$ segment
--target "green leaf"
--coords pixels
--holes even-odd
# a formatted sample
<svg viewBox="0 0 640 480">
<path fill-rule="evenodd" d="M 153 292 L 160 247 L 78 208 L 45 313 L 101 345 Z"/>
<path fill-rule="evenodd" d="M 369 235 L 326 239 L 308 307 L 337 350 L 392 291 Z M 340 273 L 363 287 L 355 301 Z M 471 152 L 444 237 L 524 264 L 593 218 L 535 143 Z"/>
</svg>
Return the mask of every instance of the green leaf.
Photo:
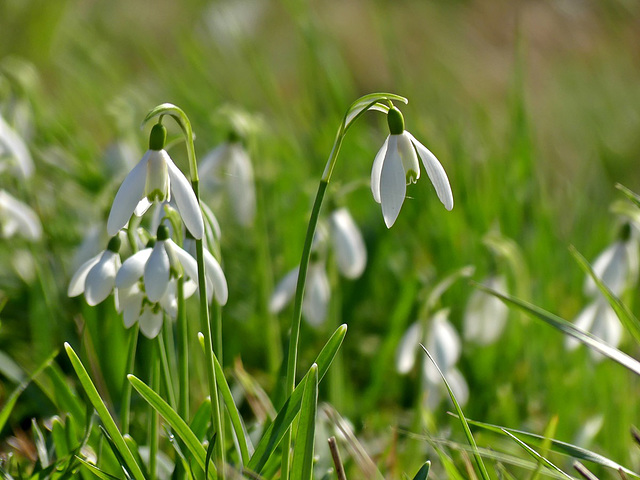
<svg viewBox="0 0 640 480">
<path fill-rule="evenodd" d="M 430 461 L 426 461 L 414 477 L 413 480 L 427 480 L 429 474 L 431 463 Z"/>
<path fill-rule="evenodd" d="M 565 477 L 571 479 L 572 477 L 567 474 L 547 459 L 539 454 L 525 443 L 516 437 L 516 436 L 504 429 L 503 428 L 503 433 L 509 436 L 534 458 L 539 462 L 543 462 L 545 464 L 558 472 Z"/>
<path fill-rule="evenodd" d="M 640 208 L 640 196 L 621 184 L 620 185 L 619 183 L 615 185 L 626 197 L 638 207 Z"/>
<path fill-rule="evenodd" d="M 485 480 L 491 480 L 483 462 L 476 443 L 474 439 L 466 419 L 460 406 L 444 375 L 435 361 L 424 345 L 419 344 L 437 369 L 446 387 L 458 415 L 468 442 L 473 451 L 473 456 L 481 476 Z"/>
<path fill-rule="evenodd" d="M 604 283 L 596 274 L 592 267 L 574 246 L 570 246 L 569 250 L 585 273 L 590 275 L 617 315 L 621 322 L 638 343 L 640 343 L 640 322 L 633 314 L 630 310 Z"/>
<path fill-rule="evenodd" d="M 316 416 L 317 412 L 318 388 L 318 368 L 317 364 L 313 364 L 306 376 L 306 380 L 303 393 L 296 440 L 294 447 L 291 473 L 296 480 L 311 480 L 313 469 L 313 460 Z"/>
<path fill-rule="evenodd" d="M 186 423 L 159 395 L 143 382 L 133 375 L 128 375 L 129 381 L 142 397 L 164 418 L 191 453 L 202 470 L 205 471 L 206 450 Z M 210 472 L 216 473 L 215 465 L 210 464 Z"/>
<path fill-rule="evenodd" d="M 189 426 L 198 439 L 203 439 L 207 431 L 208 425 L 211 418 L 211 413 L 210 400 L 207 396 L 198 408 Z"/>
<path fill-rule="evenodd" d="M 76 459 L 80 461 L 82 465 L 88 469 L 92 473 L 99 478 L 103 480 L 119 480 L 119 477 L 114 476 L 102 470 L 95 465 L 88 462 L 82 458 L 76 455 Z"/>
<path fill-rule="evenodd" d="M 546 438 L 540 435 L 520 430 L 502 427 L 500 426 L 472 420 L 467 420 L 470 424 L 500 434 L 505 430 L 521 437 L 526 437 L 528 441 L 532 441 L 536 445 L 542 446 L 545 441 L 551 441 L 551 450 L 582 460 L 588 461 L 594 463 L 616 470 L 621 470 L 625 473 L 640 478 L 640 475 L 605 457 L 599 454 L 575 445 L 551 438 Z"/>
<path fill-rule="evenodd" d="M 562 332 L 575 338 L 596 351 L 619 363 L 640 376 L 640 362 L 626 354 L 602 341 L 588 332 L 579 329 L 566 320 L 529 303 L 505 294 L 500 293 L 484 286 L 473 283 L 476 287 L 500 299 L 507 304 L 514 306 L 527 313 L 544 321 Z"/>
<path fill-rule="evenodd" d="M 133 457 L 106 406 L 102 400 L 86 370 L 76 353 L 68 343 L 65 343 L 65 349 L 75 371 L 91 403 L 97 412 L 105 428 L 132 474 L 136 480 L 145 480 L 143 473 Z"/>
<path fill-rule="evenodd" d="M 284 435 L 295 418 L 300 408 L 302 400 L 304 384 L 309 373 L 307 373 L 304 379 L 297 386 L 280 410 L 276 418 L 266 431 L 257 446 L 255 451 L 248 464 L 248 469 L 256 473 L 260 473 L 268 460 L 278 446 Z M 339 327 L 325 345 L 316 359 L 315 363 L 318 367 L 318 373 L 319 381 L 321 381 L 331 364 L 343 341 L 347 331 L 347 327 L 345 323 Z"/>
<path fill-rule="evenodd" d="M 554 437 L 556 433 L 558 422 L 558 417 L 556 414 L 549 422 L 545 430 L 544 435 L 545 439 L 542 443 L 541 448 L 541 456 L 546 457 L 550 449 L 551 443 L 550 439 Z M 539 460 L 538 466 L 531 475 L 529 480 L 537 480 L 541 471 L 543 466 L 543 462 Z"/>
</svg>

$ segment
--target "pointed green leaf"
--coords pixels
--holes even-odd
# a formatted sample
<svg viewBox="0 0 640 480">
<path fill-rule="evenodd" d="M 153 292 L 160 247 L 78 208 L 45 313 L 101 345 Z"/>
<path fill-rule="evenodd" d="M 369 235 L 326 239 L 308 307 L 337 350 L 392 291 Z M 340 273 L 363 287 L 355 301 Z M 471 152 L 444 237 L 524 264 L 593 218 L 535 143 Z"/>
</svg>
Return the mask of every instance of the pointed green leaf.
<svg viewBox="0 0 640 480">
<path fill-rule="evenodd" d="M 292 468 L 291 472 L 294 478 L 302 480 L 311 480 L 313 469 L 313 460 L 316 416 L 317 412 L 318 388 L 318 369 L 317 364 L 313 364 L 306 377 L 296 438 L 296 442 L 294 446 Z"/>
<path fill-rule="evenodd" d="M 74 457 L 79 460 L 84 467 L 85 467 L 93 474 L 97 477 L 103 480 L 119 480 L 119 477 L 114 476 L 105 472 L 96 466 L 88 462 L 82 458 L 78 456 Z"/>
<path fill-rule="evenodd" d="M 304 378 L 297 386 L 280 410 L 276 418 L 266 431 L 257 446 L 255 451 L 248 464 L 248 469 L 257 473 L 261 472 L 267 461 L 276 449 L 285 433 L 295 418 L 301 406 L 304 384 L 309 373 Z M 314 362 L 318 365 L 318 376 L 320 382 L 331 364 L 343 341 L 347 331 L 347 327 L 345 323 L 339 327 L 325 345 Z"/>
<path fill-rule="evenodd" d="M 65 343 L 65 349 L 75 371 L 91 403 L 97 412 L 105 428 L 133 476 L 137 480 L 145 480 L 143 473 L 133 457 L 106 406 L 102 400 L 86 370 L 76 353 L 68 343 Z"/>
<path fill-rule="evenodd" d="M 431 463 L 430 461 L 427 461 L 420 469 L 414 477 L 413 480 L 427 480 L 429 474 Z"/>
<path fill-rule="evenodd" d="M 503 433 L 509 436 L 534 458 L 539 462 L 542 462 L 565 477 L 571 479 L 572 477 L 567 474 L 547 459 L 539 454 L 525 443 L 509 432 L 503 428 Z"/>
<path fill-rule="evenodd" d="M 457 412 L 467 440 L 473 451 L 473 456 L 481 476 L 485 480 L 491 480 L 483 462 L 476 443 L 462 410 L 457 400 L 444 375 L 437 364 L 434 359 L 424 346 L 425 345 L 419 344 L 437 369 L 447 389 L 451 399 Z"/>
<path fill-rule="evenodd" d="M 478 288 L 504 301 L 506 304 L 514 306 L 527 313 L 542 320 L 566 334 L 572 336 L 591 348 L 619 363 L 640 376 L 640 362 L 626 354 L 602 341 L 588 332 L 579 329 L 566 320 L 542 309 L 534 305 L 508 295 L 502 294 L 494 290 L 478 284 L 473 284 Z"/>
</svg>

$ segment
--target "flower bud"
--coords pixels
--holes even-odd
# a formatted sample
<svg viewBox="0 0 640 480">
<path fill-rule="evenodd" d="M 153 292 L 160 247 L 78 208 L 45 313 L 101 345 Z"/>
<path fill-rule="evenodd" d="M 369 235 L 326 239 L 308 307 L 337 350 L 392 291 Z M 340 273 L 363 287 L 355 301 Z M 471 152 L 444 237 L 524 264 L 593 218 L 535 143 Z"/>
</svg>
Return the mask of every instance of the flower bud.
<svg viewBox="0 0 640 480">
<path fill-rule="evenodd" d="M 157 151 L 164 149 L 166 141 L 167 131 L 165 127 L 159 123 L 153 126 L 150 133 L 149 142 L 149 149 Z"/>
<path fill-rule="evenodd" d="M 395 107 L 391 107 L 388 112 L 388 116 L 387 117 L 390 134 L 395 135 L 401 135 L 404 131 L 404 119 L 402 113 Z"/>
</svg>

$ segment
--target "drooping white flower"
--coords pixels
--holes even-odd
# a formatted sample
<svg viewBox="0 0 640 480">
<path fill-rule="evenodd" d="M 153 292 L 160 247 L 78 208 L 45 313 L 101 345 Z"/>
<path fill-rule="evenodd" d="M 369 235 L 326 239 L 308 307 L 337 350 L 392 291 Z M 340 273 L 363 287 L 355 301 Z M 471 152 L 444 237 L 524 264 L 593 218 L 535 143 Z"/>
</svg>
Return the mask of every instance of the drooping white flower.
<svg viewBox="0 0 640 480">
<path fill-rule="evenodd" d="M 464 339 L 483 345 L 488 345 L 496 341 L 502 332 L 506 323 L 508 315 L 508 308 L 500 299 L 477 289 L 472 292 L 465 310 L 463 325 Z M 506 293 L 507 288 L 505 276 L 500 275 L 491 275 L 483 280 L 481 283 L 491 289 L 501 293 Z"/>
<path fill-rule="evenodd" d="M 426 172 L 433 185 L 440 200 L 448 211 L 453 208 L 453 196 L 447 175 L 437 158 L 423 145 L 404 129 L 404 120 L 398 108 L 392 107 L 387 114 L 390 133 L 374 160 L 371 177 L 371 189 L 375 201 L 381 204 L 385 224 L 389 228 L 394 224 L 404 201 L 406 190 L 406 185 L 416 182 L 420 176 L 419 156 L 422 161 Z"/>
<path fill-rule="evenodd" d="M 622 338 L 623 328 L 615 312 L 605 298 L 600 297 L 587 306 L 579 313 L 574 322 L 574 325 L 581 330 L 589 332 L 606 343 L 614 347 L 618 346 Z M 569 350 L 574 350 L 580 345 L 580 341 L 568 335 L 565 339 L 565 347 Z M 605 357 L 593 350 L 589 350 L 593 360 L 599 361 Z"/>
<path fill-rule="evenodd" d="M 118 235 L 110 240 L 106 250 L 101 252 L 84 263 L 76 272 L 73 276 L 69 284 L 67 293 L 69 297 L 74 297 L 84 293 L 86 301 L 89 305 L 94 306 L 102 302 L 114 291 L 116 274 L 121 266 L 119 252 L 121 241 Z M 118 303 L 116 294 L 116 304 Z"/>
<path fill-rule="evenodd" d="M 363 272 L 366 266 L 367 254 L 365 245 L 361 233 L 350 214 L 346 208 L 340 208 L 333 211 L 329 217 L 330 237 L 337 264 L 340 271 L 346 278 L 353 279 L 358 278 Z"/>
<path fill-rule="evenodd" d="M 169 201 L 173 195 L 177 208 L 186 227 L 195 238 L 200 239 L 204 234 L 204 225 L 201 211 L 194 192 L 189 182 L 164 149 L 166 131 L 162 125 L 158 124 L 153 127 L 150 137 L 149 149 L 138 163 L 125 178 L 116 195 L 108 218 L 107 229 L 110 235 L 114 235 L 125 226 L 133 214 L 141 216 L 154 201 Z"/>
<path fill-rule="evenodd" d="M 6 170 L 12 170 L 16 171 L 24 178 L 28 178 L 33 174 L 34 168 L 33 160 L 25 143 L 20 135 L 8 124 L 4 118 L 0 115 L 0 174 Z"/>
<path fill-rule="evenodd" d="M 199 176 L 203 179 L 210 180 L 206 183 L 214 188 L 221 183 L 225 188 L 236 219 L 240 225 L 247 226 L 253 222 L 256 210 L 256 198 L 253 168 L 248 153 L 240 141 L 233 140 L 220 145 L 207 154 L 203 159 L 199 168 Z"/>
<path fill-rule="evenodd" d="M 22 202 L 16 199 L 4 190 L 0 190 L 0 227 L 3 238 L 9 238 L 18 234 L 30 240 L 38 240 L 42 234 L 42 227 L 39 219 L 35 212 L 28 206 Z"/>
</svg>

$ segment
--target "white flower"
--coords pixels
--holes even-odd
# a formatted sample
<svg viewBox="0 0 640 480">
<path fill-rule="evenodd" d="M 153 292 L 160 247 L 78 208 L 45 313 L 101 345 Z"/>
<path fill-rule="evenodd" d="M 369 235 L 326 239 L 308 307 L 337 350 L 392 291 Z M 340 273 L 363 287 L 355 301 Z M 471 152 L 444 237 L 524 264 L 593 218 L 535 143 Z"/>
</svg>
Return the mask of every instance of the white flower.
<svg viewBox="0 0 640 480">
<path fill-rule="evenodd" d="M 638 243 L 631 238 L 619 239 L 599 254 L 593 263 L 593 269 L 595 273 L 603 282 L 616 296 L 620 296 L 636 279 L 638 274 Z M 587 276 L 584 288 L 585 294 L 590 296 L 599 295 L 599 290 L 591 276 Z"/>
<path fill-rule="evenodd" d="M 589 332 L 599 339 L 612 346 L 617 347 L 621 341 L 623 330 L 622 326 L 615 312 L 605 298 L 600 297 L 582 310 L 575 319 L 574 325 L 581 330 Z M 569 350 L 574 350 L 581 344 L 578 340 L 572 337 L 567 336 L 565 340 L 565 347 Z M 589 350 L 594 361 L 601 361 L 604 357 L 593 350 Z"/>
<path fill-rule="evenodd" d="M 207 284 L 207 292 L 208 300 L 210 303 L 214 295 L 217 302 L 221 305 L 225 305 L 228 299 L 228 287 L 225 275 L 219 263 L 212 253 L 205 247 L 203 249 L 203 255 L 205 266 L 205 277 Z M 191 239 L 187 238 L 184 243 L 187 252 L 195 259 L 197 255 L 195 242 Z M 219 238 L 219 226 L 217 233 Z"/>
<path fill-rule="evenodd" d="M 199 170 L 199 176 L 203 179 L 209 179 L 209 185 L 215 185 L 211 180 L 223 183 L 226 188 L 230 203 L 234 211 L 235 217 L 239 224 L 246 226 L 251 224 L 255 216 L 256 206 L 256 196 L 252 164 L 247 152 L 240 141 L 230 141 L 220 145 L 205 156 L 201 163 Z"/>
<path fill-rule="evenodd" d="M 125 226 L 134 212 L 138 216 L 142 215 L 154 201 L 170 201 L 172 194 L 178 210 L 186 227 L 195 238 L 200 239 L 204 234 L 204 225 L 200 207 L 190 183 L 174 163 L 168 154 L 160 145 L 164 145 L 164 139 L 154 143 L 154 135 L 158 135 L 152 130 L 150 141 L 150 148 L 138 163 L 125 178 L 116 195 L 108 218 L 107 229 L 110 235 L 114 235 Z M 165 128 L 156 124 L 154 128 L 158 127 Z"/>
<path fill-rule="evenodd" d="M 89 305 L 94 306 L 100 303 L 106 299 L 114 289 L 116 276 L 121 264 L 120 257 L 118 252 L 121 244 L 120 238 L 117 236 L 111 239 L 106 250 L 101 252 L 84 263 L 75 273 L 70 282 L 67 293 L 69 297 L 74 297 L 84 293 L 86 300 Z M 116 294 L 116 304 L 118 303 Z"/>
<path fill-rule="evenodd" d="M 498 339 L 504 328 L 508 315 L 508 307 L 500 300 L 496 297 L 477 289 L 473 291 L 470 297 L 465 310 L 463 328 L 465 339 L 473 341 L 481 345 L 487 345 L 492 343 Z M 484 279 L 481 283 L 487 286 L 487 287 L 500 293 L 506 293 L 506 280 L 504 276 L 500 275 L 493 275 Z"/>
<path fill-rule="evenodd" d="M 36 214 L 30 207 L 16 199 L 4 190 L 0 190 L 0 226 L 3 238 L 9 238 L 17 234 L 19 234 L 31 240 L 38 240 L 42 234 L 42 226 Z"/>
<path fill-rule="evenodd" d="M 33 173 L 34 169 L 33 160 L 25 143 L 18 133 L 14 131 L 0 114 L 0 173 L 6 169 L 11 167 L 19 172 L 23 178 L 29 178 Z M 6 157 L 11 160 L 13 164 L 4 158 Z"/>
<path fill-rule="evenodd" d="M 358 278 L 363 272 L 366 266 L 367 254 L 363 238 L 358 228 L 350 214 L 346 208 L 339 208 L 331 213 L 329 217 L 330 236 L 337 264 L 340 271 L 346 278 L 353 279 Z"/>
<path fill-rule="evenodd" d="M 388 118 L 390 133 L 374 160 L 371 177 L 371 189 L 375 201 L 381 204 L 385 224 L 389 228 L 394 224 L 404 201 L 406 190 L 406 185 L 416 182 L 420 176 L 419 156 L 439 198 L 447 210 L 451 210 L 453 206 L 453 196 L 447 175 L 437 158 L 423 145 L 404 129 L 404 121 L 399 110 L 392 106 L 388 113 Z"/>
</svg>

